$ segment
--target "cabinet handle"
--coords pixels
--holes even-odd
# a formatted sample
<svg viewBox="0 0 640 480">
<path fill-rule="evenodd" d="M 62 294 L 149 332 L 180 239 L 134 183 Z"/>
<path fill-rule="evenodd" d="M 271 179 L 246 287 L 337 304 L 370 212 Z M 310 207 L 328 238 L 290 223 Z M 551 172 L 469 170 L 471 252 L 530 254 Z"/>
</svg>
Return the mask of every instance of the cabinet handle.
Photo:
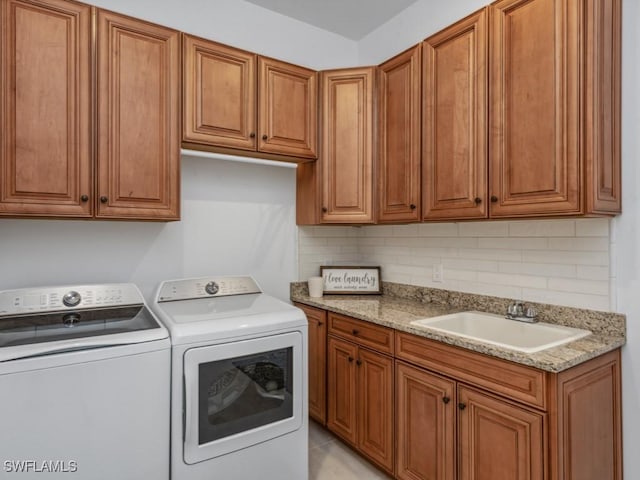
<svg viewBox="0 0 640 480">
<path fill-rule="evenodd" d="M 256 136 L 255 132 L 251 132 L 249 135 L 250 138 L 255 138 Z"/>
<path fill-rule="evenodd" d="M 322 211 L 323 213 L 327 213 L 328 211 L 329 210 L 325 207 L 322 207 Z"/>
<path fill-rule="evenodd" d="M 80 198 L 82 202 L 87 202 L 89 199 L 88 195 L 84 194 L 86 195 L 82 195 Z"/>
<path fill-rule="evenodd" d="M 474 200 L 475 204 L 477 205 L 481 203 L 482 201 L 483 200 L 479 197 L 476 197 Z"/>
<path fill-rule="evenodd" d="M 262 134 L 262 139 L 265 140 L 269 139 L 268 138 L 268 137 L 265 133 L 263 136 Z"/>
<path fill-rule="evenodd" d="M 358 359 L 356 362 L 357 366 L 360 366 L 362 364 L 361 360 Z"/>
<path fill-rule="evenodd" d="M 360 332 L 358 331 L 360 330 L 354 329 L 352 330 L 352 334 L 356 336 L 359 335 Z"/>
<path fill-rule="evenodd" d="M 492 195 L 490 199 L 492 203 L 494 203 L 498 202 L 498 197 L 494 195 Z"/>
<path fill-rule="evenodd" d="M 348 360 L 350 363 L 353 362 L 354 358 L 350 356 L 349 355 Z"/>
<path fill-rule="evenodd" d="M 442 398 L 442 400 L 444 404 L 448 404 L 450 402 L 450 398 L 445 396 L 445 397 Z"/>
<path fill-rule="evenodd" d="M 318 324 L 318 326 L 322 326 L 323 324 L 323 322 L 319 321 Z"/>
<path fill-rule="evenodd" d="M 104 196 L 101 196 L 100 198 L 100 202 L 103 203 L 107 203 L 108 201 L 108 197 Z"/>
<path fill-rule="evenodd" d="M 461 402 L 458 405 L 458 406 L 460 410 L 464 410 L 466 408 L 466 404 Z"/>
<path fill-rule="evenodd" d="M 411 204 L 410 207 L 411 210 L 415 210 L 417 208 L 415 204 Z"/>
</svg>

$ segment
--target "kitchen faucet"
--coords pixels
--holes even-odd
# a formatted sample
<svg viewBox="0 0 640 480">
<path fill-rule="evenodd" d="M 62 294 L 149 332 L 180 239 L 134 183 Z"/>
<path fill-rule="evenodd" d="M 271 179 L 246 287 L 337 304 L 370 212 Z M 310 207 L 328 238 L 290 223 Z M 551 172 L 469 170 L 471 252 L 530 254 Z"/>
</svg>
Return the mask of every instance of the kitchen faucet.
<svg viewBox="0 0 640 480">
<path fill-rule="evenodd" d="M 529 323 L 537 323 L 537 313 L 536 309 L 530 306 L 527 307 L 522 301 L 515 301 L 508 306 L 507 311 L 505 318 Z"/>
</svg>

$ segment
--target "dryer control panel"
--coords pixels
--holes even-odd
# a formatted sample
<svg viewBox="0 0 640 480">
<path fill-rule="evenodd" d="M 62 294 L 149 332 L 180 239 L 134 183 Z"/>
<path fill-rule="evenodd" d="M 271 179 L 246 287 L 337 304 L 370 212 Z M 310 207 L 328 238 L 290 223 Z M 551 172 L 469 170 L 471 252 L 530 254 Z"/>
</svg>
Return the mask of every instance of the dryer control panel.
<svg viewBox="0 0 640 480">
<path fill-rule="evenodd" d="M 251 276 L 229 276 L 225 277 L 207 277 L 166 281 L 161 284 L 157 296 L 157 302 L 164 302 L 186 300 L 201 298 L 216 297 L 238 295 L 262 293 L 260 288 Z"/>
</svg>

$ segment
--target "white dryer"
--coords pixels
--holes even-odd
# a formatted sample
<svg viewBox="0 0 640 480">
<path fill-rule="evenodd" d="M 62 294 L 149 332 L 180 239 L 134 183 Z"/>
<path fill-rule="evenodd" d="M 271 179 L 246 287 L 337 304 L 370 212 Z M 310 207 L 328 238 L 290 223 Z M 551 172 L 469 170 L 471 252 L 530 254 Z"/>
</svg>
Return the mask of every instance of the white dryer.
<svg viewBox="0 0 640 480">
<path fill-rule="evenodd" d="M 173 480 L 205 480 L 219 479 L 252 480 L 259 479 L 306 480 L 308 476 L 307 359 L 307 320 L 302 310 L 263 293 L 252 278 L 246 277 L 212 277 L 167 281 L 160 285 L 152 308 L 169 329 L 172 345 L 171 444 L 171 475 Z"/>
<path fill-rule="evenodd" d="M 168 332 L 145 306 L 143 298 L 136 286 L 131 284 L 104 284 L 0 291 L 0 479 L 46 479 L 76 478 L 84 480 L 169 480 L 170 345 Z"/>
</svg>

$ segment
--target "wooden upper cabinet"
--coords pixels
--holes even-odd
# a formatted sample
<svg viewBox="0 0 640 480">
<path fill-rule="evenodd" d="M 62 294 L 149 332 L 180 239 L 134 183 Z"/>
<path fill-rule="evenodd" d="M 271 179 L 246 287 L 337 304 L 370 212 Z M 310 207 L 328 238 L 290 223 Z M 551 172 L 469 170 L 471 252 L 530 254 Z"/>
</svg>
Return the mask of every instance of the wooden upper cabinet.
<svg viewBox="0 0 640 480">
<path fill-rule="evenodd" d="M 584 89 L 585 95 L 584 116 L 585 120 L 584 131 L 585 143 L 584 148 L 586 176 L 586 213 L 614 214 L 621 212 L 621 156 L 620 152 L 621 92 L 621 0 L 595 0 L 586 2 L 585 44 L 586 48 L 584 66 Z"/>
<path fill-rule="evenodd" d="M 177 31 L 106 11 L 98 11 L 97 25 L 98 85 L 97 91 L 98 145 L 97 153 L 98 175 L 98 217 L 170 220 L 179 218 L 180 76 L 180 37 Z"/>
<path fill-rule="evenodd" d="M 420 197 L 421 95 L 421 46 L 419 45 L 391 59 L 378 67 L 378 223 L 420 221 Z"/>
<path fill-rule="evenodd" d="M 256 120 L 255 113 L 256 91 L 256 55 L 251 53 L 199 38 L 183 34 L 183 140 L 189 142 L 212 144 L 233 148 L 252 150 L 256 150 Z"/>
<path fill-rule="evenodd" d="M 492 101 L 490 107 L 491 134 L 490 138 L 492 217 L 573 214 L 581 213 L 581 173 L 580 90 L 579 86 L 581 59 L 580 54 L 581 2 L 560 0 L 501 0 L 490 6 L 491 22 L 491 49 L 490 84 Z"/>
<path fill-rule="evenodd" d="M 264 152 L 310 158 L 317 158 L 318 95 L 317 84 L 317 72 L 309 69 L 264 57 L 258 58 L 259 81 L 259 94 L 258 121 L 259 129 L 258 150 Z"/>
<path fill-rule="evenodd" d="M 363 67 L 322 72 L 322 155 L 320 160 L 322 173 L 322 204 L 321 223 L 374 223 L 373 187 L 374 163 L 373 140 L 373 100 L 375 76 L 375 67 Z"/>
<path fill-rule="evenodd" d="M 183 130 L 182 139 L 189 147 L 196 148 L 200 145 L 245 150 L 253 156 L 258 156 L 262 153 L 292 157 L 317 158 L 318 92 L 316 71 L 268 58 L 259 57 L 255 54 L 189 35 L 183 33 L 183 83 L 184 87 Z"/>
<path fill-rule="evenodd" d="M 491 132 L 491 217 L 502 217 L 596 213 L 617 213 L 620 209 L 620 160 L 619 147 L 620 97 L 620 1 L 569 2 L 562 0 L 502 0 L 491 5 L 491 86 L 492 98 L 490 114 Z"/>
<path fill-rule="evenodd" d="M 80 217 L 90 217 L 92 213 L 92 169 L 90 49 L 91 41 L 91 6 L 60 0 L 3 0 L 0 7 L 0 122 L 2 129 L 0 136 L 0 215 Z"/>
<path fill-rule="evenodd" d="M 488 97 L 487 74 L 487 40 L 488 36 L 487 12 L 484 8 L 429 38 L 423 44 L 423 182 L 422 186 L 423 218 L 428 220 L 483 218 L 488 216 L 487 179 L 487 107 Z"/>
</svg>

